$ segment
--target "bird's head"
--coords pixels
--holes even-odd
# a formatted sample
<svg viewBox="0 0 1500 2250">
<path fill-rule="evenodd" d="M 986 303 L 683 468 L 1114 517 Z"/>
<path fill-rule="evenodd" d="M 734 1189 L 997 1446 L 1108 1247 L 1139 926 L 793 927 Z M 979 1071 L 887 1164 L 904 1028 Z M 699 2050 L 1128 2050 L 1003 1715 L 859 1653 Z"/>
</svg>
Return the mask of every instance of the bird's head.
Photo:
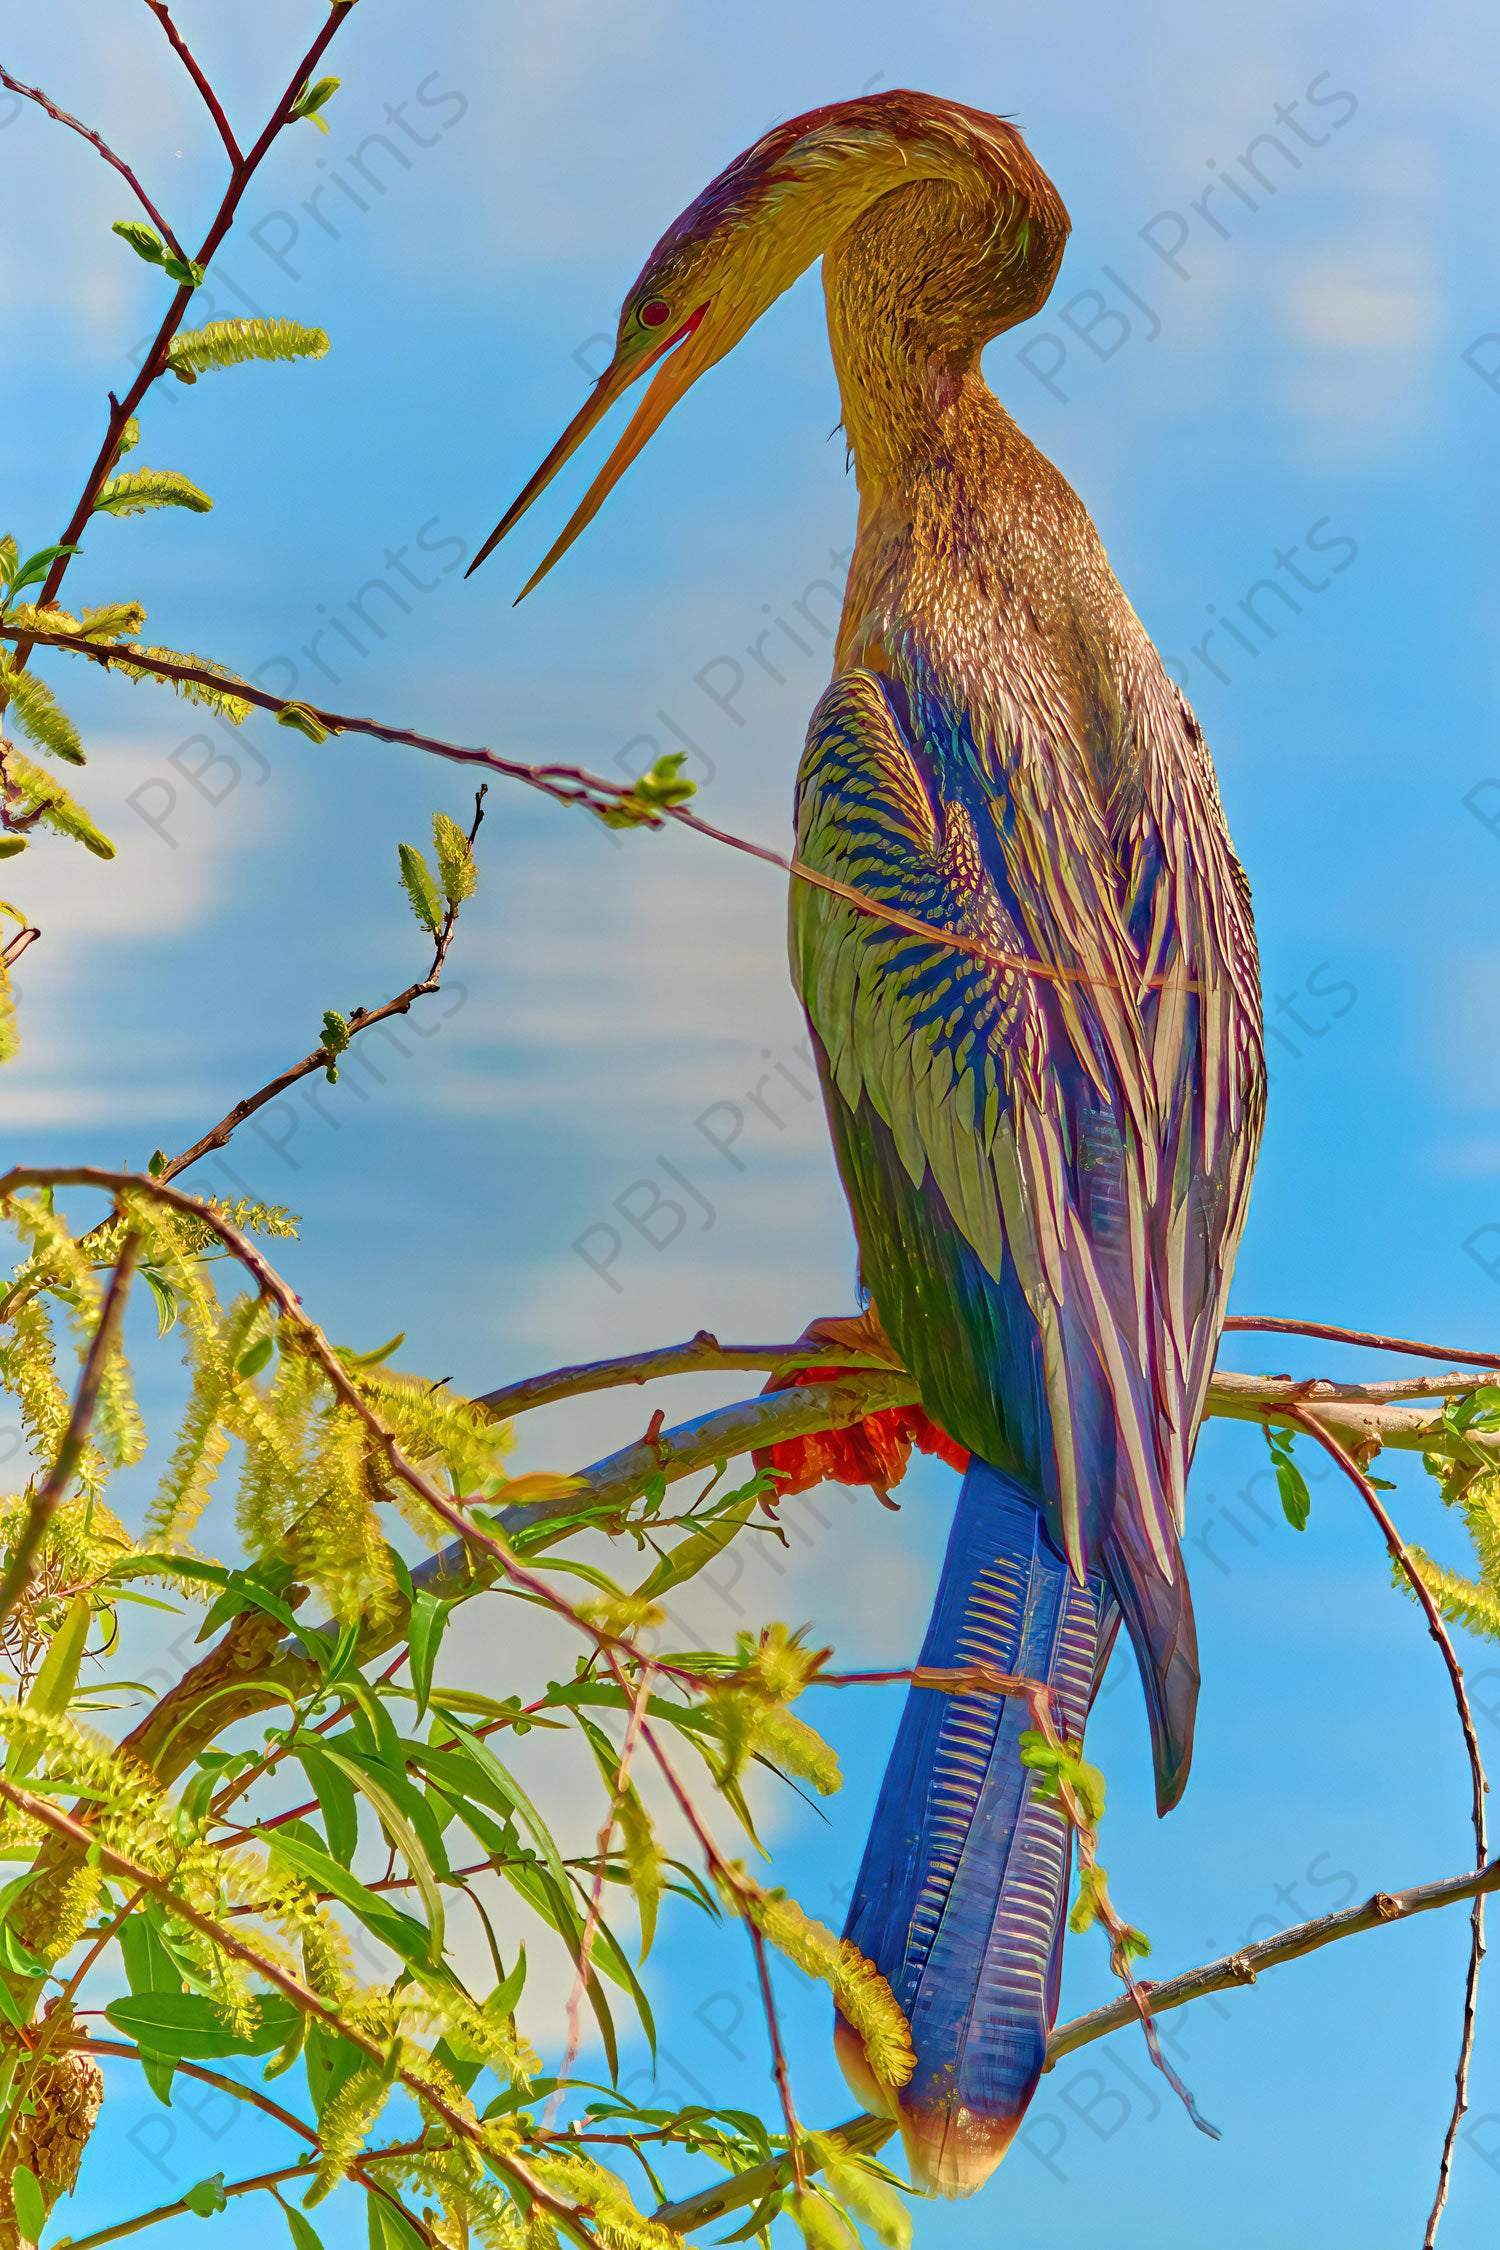
<svg viewBox="0 0 1500 2250">
<path fill-rule="evenodd" d="M 716 177 L 663 235 L 623 300 L 613 356 L 584 403 L 468 566 L 476 570 L 625 392 L 649 373 L 653 376 L 626 430 L 518 599 L 534 587 L 573 542 L 674 405 L 703 373 L 727 354 L 775 299 L 882 197 L 924 181 L 947 180 L 972 198 L 974 265 L 1000 274 L 1016 297 L 1016 311 L 995 317 L 991 331 L 1038 308 L 1050 288 L 1068 229 L 1064 207 L 1013 125 L 931 96 L 896 90 L 830 106 L 775 126 Z"/>
</svg>

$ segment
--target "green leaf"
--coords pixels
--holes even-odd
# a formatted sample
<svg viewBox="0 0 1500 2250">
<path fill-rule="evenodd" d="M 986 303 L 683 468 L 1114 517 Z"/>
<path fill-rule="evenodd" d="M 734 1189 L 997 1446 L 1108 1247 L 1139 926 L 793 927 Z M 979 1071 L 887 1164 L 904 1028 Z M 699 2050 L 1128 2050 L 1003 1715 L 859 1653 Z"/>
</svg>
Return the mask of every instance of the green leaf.
<svg viewBox="0 0 1500 2250">
<path fill-rule="evenodd" d="M 362 2068 L 367 2060 L 362 2051 L 347 2040 L 315 2022 L 309 2026 L 305 2049 L 305 2065 L 309 2091 L 317 2117 L 321 2119 L 332 2099 L 355 2072 Z"/>
<path fill-rule="evenodd" d="M 118 473 L 106 481 L 94 504 L 94 512 L 125 517 L 164 507 L 179 507 L 198 513 L 208 513 L 213 507 L 212 499 L 189 479 L 176 471 L 142 468 Z"/>
<path fill-rule="evenodd" d="M 306 84 L 297 97 L 289 113 L 290 121 L 308 120 L 326 135 L 329 129 L 326 121 L 318 114 L 340 87 L 341 81 L 337 76 L 327 76 Z"/>
<path fill-rule="evenodd" d="M 302 2211 L 279 2198 L 295 2250 L 325 2250 L 322 2241 L 315 2229 Z"/>
<path fill-rule="evenodd" d="M 112 222 L 112 231 L 132 248 L 139 257 L 149 264 L 161 267 L 167 254 L 165 245 L 158 233 L 144 222 L 133 220 Z"/>
<path fill-rule="evenodd" d="M 181 2199 L 190 2211 L 203 2218 L 211 2217 L 227 2208 L 224 2180 L 224 2173 L 220 2171 L 186 2190 Z"/>
<path fill-rule="evenodd" d="M 706 1520 L 701 1527 L 679 1540 L 636 1591 L 641 1598 L 654 1601 L 666 1590 L 681 1585 L 714 1561 L 748 1520 L 758 1504 L 756 1493 L 750 1492 L 743 1495 L 730 1507 Z"/>
<path fill-rule="evenodd" d="M 436 1844 L 436 1856 L 442 1856 L 441 1835 L 433 1821 L 428 1837 L 418 1837 L 418 1826 L 430 1821 L 430 1809 L 409 1785 L 390 1774 L 375 1774 L 371 1761 L 358 1759 L 330 1749 L 327 1756 L 347 1771 L 356 1788 L 369 1798 L 392 1845 L 400 1852 L 416 1884 L 427 1915 L 427 1956 L 433 1966 L 441 1965 L 445 1936 L 445 1908 L 428 1846 Z M 409 1809 L 397 1800 L 403 1794 L 412 1801 Z"/>
<path fill-rule="evenodd" d="M 92 1619 L 89 1597 L 81 1592 L 72 1599 L 25 1702 L 27 1710 L 49 1718 L 65 1712 L 76 1687 Z M 8 1757 L 6 1772 L 14 1771 Z M 12 1743 L 12 1757 L 16 1746 Z"/>
<path fill-rule="evenodd" d="M 452 1604 L 438 1599 L 427 1590 L 423 1589 L 418 1592 L 411 1609 L 408 1628 L 411 1674 L 417 1696 L 416 1715 L 419 1720 L 425 1716 L 431 1691 L 435 1660 L 451 1614 Z"/>
<path fill-rule="evenodd" d="M 76 543 L 53 545 L 37 551 L 19 564 L 8 584 L 8 600 L 31 585 L 40 585 L 46 577 L 54 560 L 61 556 L 71 556 L 80 551 Z"/>
<path fill-rule="evenodd" d="M 286 2044 L 297 2028 L 299 2012 L 291 2000 L 259 1995 L 255 2028 L 243 2036 L 228 2027 L 214 2002 L 199 1993 L 156 1991 L 113 2000 L 104 2011 L 109 2020 L 139 2044 L 162 2056 L 200 2060 L 239 2054 L 270 2054 Z"/>
<path fill-rule="evenodd" d="M 40 2185 L 32 2169 L 24 2163 L 17 2162 L 9 2176 L 16 2220 L 19 2232 L 24 2239 L 33 2244 L 39 2241 L 47 2223 L 47 2210 Z"/>
<path fill-rule="evenodd" d="M 545 1822 L 523 1787 L 494 1754 L 487 1743 L 449 1714 L 443 1724 L 456 1738 L 471 1765 L 489 1786 L 492 1796 L 488 1801 L 498 1801 L 501 1809 L 514 1812 L 539 1846 L 554 1881 L 566 1890 L 567 1878 L 557 1846 Z M 458 1754 L 450 1749 L 449 1756 Z"/>
<path fill-rule="evenodd" d="M 398 848 L 400 879 L 414 913 L 420 924 L 434 936 L 438 936 L 443 920 L 443 907 L 436 884 L 424 856 L 414 847 L 403 842 Z"/>
<path fill-rule="evenodd" d="M 139 1269 L 152 1295 L 156 1310 L 158 1336 L 165 1336 L 175 1324 L 178 1314 L 178 1304 L 175 1290 L 162 1274 L 154 1268 L 144 1266 Z"/>
<path fill-rule="evenodd" d="M 299 1733 L 293 1744 L 294 1753 L 298 1757 L 319 1804 L 327 1844 L 334 1857 L 348 1867 L 358 1843 L 358 1814 L 356 1793 L 346 1774 L 323 1755 L 320 1738 Z"/>
<path fill-rule="evenodd" d="M 330 343 L 325 331 L 287 320 L 258 318 L 211 322 L 199 330 L 181 333 L 169 344 L 165 365 L 180 381 L 191 382 L 207 371 L 252 362 L 287 362 L 325 356 Z"/>
<path fill-rule="evenodd" d="M 1263 1430 L 1275 1473 L 1279 1495 L 1287 1521 L 1298 1532 L 1304 1531 L 1310 1518 L 1310 1492 L 1303 1474 L 1292 1456 L 1292 1434 L 1264 1425 Z"/>
<path fill-rule="evenodd" d="M 687 753 L 675 752 L 660 756 L 648 771 L 639 776 L 628 792 L 610 806 L 593 808 L 605 825 L 617 828 L 660 825 L 662 813 L 684 803 L 696 794 L 696 784 L 682 774 Z"/>
<path fill-rule="evenodd" d="M 201 286 L 206 278 L 206 267 L 194 260 L 183 260 L 169 253 L 159 261 L 167 276 L 180 284 L 185 284 L 195 289 Z"/>
<path fill-rule="evenodd" d="M 367 2193 L 366 2200 L 369 2250 L 428 2250 L 428 2239 L 399 2204 Z"/>
</svg>

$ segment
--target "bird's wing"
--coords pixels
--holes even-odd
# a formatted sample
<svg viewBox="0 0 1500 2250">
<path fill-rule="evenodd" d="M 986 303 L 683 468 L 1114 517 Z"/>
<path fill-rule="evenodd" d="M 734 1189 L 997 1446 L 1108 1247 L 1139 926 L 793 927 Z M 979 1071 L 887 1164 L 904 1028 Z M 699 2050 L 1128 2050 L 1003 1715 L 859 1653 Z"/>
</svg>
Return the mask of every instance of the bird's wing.
<svg viewBox="0 0 1500 2250">
<path fill-rule="evenodd" d="M 966 723 L 917 685 L 854 670 L 837 677 L 815 712 L 798 784 L 798 855 L 811 867 L 923 923 L 980 945 L 985 958 L 898 928 L 805 883 L 792 889 L 793 973 L 822 1053 L 834 1136 L 876 1305 L 937 1415 L 970 1420 L 950 1433 L 995 1460 L 993 1431 L 1029 1381 L 1038 1390 L 1050 1467 L 1045 1486 L 1061 1544 L 1082 1575 L 1122 1503 L 1168 1583 L 1181 1571 L 1161 1437 L 1161 1382 L 1150 1227 L 1157 1190 L 1156 1142 L 1133 959 L 1094 799 L 1083 792 L 1075 819 L 1054 788 L 1044 818 L 1025 792 L 1050 793 L 1034 768 L 1023 788 L 975 748 Z"/>
<path fill-rule="evenodd" d="M 1114 810 L 1113 852 L 1121 869 L 1126 916 L 1141 975 L 1141 1016 L 1160 1160 L 1149 1231 L 1174 1440 L 1170 1450 L 1174 1509 L 1181 1524 L 1187 1467 L 1210 1381 L 1263 1121 L 1264 1086 L 1259 969 L 1248 882 L 1229 841 L 1211 761 L 1193 711 L 1153 659 L 1132 699 L 1135 738 L 1120 768 L 1130 781 Z"/>
</svg>

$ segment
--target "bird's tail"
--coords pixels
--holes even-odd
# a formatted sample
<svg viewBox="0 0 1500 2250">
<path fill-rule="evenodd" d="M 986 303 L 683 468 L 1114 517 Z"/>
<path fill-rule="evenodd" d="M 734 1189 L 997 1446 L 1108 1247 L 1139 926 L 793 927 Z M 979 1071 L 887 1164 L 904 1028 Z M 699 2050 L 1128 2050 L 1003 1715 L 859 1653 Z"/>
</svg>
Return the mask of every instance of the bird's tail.
<svg viewBox="0 0 1500 2250">
<path fill-rule="evenodd" d="M 1034 1723 L 1026 1698 L 914 1689 L 909 1693 L 862 1865 L 845 1934 L 885 1975 L 911 2024 L 916 2063 L 910 2082 L 896 2093 L 875 2083 L 857 2032 L 841 2017 L 835 2030 L 841 2064 L 859 2098 L 898 2117 L 917 2184 L 946 2195 L 970 2194 L 985 2181 L 1008 2148 L 1041 2074 L 1057 1999 L 1072 1833 L 1058 1806 L 1036 1795 L 1037 1775 L 1021 1763 L 1020 1738 Z M 1078 1740 L 1119 1616 L 1101 1579 L 1081 1587 L 1045 1529 L 1038 1500 L 1014 1479 L 975 1459 L 964 1480 L 920 1663 L 935 1668 L 980 1664 L 1049 1683 L 1057 1725 Z"/>
</svg>

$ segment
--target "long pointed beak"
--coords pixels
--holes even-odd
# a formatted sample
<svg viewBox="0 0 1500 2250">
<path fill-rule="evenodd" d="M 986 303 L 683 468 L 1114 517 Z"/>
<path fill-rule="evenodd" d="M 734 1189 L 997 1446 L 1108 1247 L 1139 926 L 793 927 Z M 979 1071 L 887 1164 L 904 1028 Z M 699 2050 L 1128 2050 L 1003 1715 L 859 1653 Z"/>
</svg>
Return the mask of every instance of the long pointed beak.
<svg viewBox="0 0 1500 2250">
<path fill-rule="evenodd" d="M 705 303 L 649 353 L 632 361 L 616 358 L 469 564 L 464 576 L 471 576 L 524 514 L 625 391 L 655 364 L 657 373 L 622 436 L 554 544 L 518 594 L 517 603 L 532 591 L 595 516 L 607 495 L 708 361 L 692 350 L 692 341 L 708 308 Z"/>
</svg>

